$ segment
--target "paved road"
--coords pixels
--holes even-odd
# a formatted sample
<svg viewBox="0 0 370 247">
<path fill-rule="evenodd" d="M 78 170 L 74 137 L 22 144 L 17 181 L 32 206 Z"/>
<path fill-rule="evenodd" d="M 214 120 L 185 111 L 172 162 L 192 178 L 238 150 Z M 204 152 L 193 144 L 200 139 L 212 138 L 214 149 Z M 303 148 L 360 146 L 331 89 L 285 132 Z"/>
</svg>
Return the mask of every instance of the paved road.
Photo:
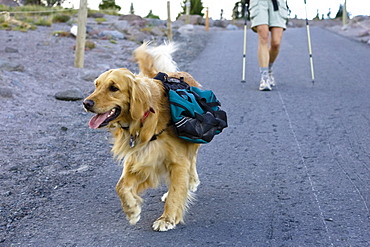
<svg viewBox="0 0 370 247">
<path fill-rule="evenodd" d="M 186 223 L 167 233 L 152 232 L 150 225 L 160 215 L 163 206 L 159 199 L 165 188 L 146 192 L 142 220 L 135 226 L 128 225 L 113 187 L 120 176 L 120 168 L 109 164 L 113 161 L 109 158 L 94 178 L 90 178 L 81 186 L 64 188 L 63 197 L 54 200 L 64 203 L 47 206 L 37 219 L 24 219 L 23 225 L 18 227 L 13 243 L 22 246 L 248 246 L 370 246 L 370 131 L 370 94 L 368 90 L 370 71 L 370 47 L 347 39 L 319 28 L 311 28 L 316 78 L 316 84 L 312 86 L 305 29 L 286 30 L 280 56 L 275 67 L 277 86 L 272 92 L 258 92 L 259 78 L 256 54 L 256 35 L 248 31 L 246 83 L 241 83 L 241 69 L 243 31 L 218 32 L 214 35 L 205 49 L 190 66 L 190 72 L 207 88 L 213 89 L 228 113 L 229 127 L 211 143 L 203 146 L 199 154 L 198 167 L 201 182 L 195 203 L 186 217 Z"/>
</svg>

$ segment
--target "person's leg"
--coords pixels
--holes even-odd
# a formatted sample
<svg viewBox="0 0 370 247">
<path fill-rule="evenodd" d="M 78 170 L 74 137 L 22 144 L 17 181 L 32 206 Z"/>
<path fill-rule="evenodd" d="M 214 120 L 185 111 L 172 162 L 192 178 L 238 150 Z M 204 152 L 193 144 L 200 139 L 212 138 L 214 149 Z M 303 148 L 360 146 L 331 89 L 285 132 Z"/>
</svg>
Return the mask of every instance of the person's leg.
<svg viewBox="0 0 370 247">
<path fill-rule="evenodd" d="M 271 43 L 269 51 L 269 63 L 274 63 L 279 53 L 283 34 L 283 28 L 279 27 L 272 27 L 270 28 L 271 34 Z"/>
<path fill-rule="evenodd" d="M 269 46 L 268 42 L 269 40 L 269 29 L 268 25 L 259 25 L 258 27 L 257 25 L 258 41 L 258 54 L 259 66 L 262 67 L 268 67 L 269 59 L 270 61 L 269 54 Z"/>
<path fill-rule="evenodd" d="M 273 86 L 275 86 L 276 85 L 275 80 L 272 74 L 273 72 L 272 70 L 273 64 L 275 61 L 278 55 L 280 50 L 280 46 L 282 39 L 283 31 L 284 29 L 280 27 L 272 27 L 270 28 L 271 34 L 271 42 L 269 50 L 269 60 L 268 69 L 270 85 Z"/>
<path fill-rule="evenodd" d="M 268 83 L 268 67 L 270 59 L 269 44 L 269 29 L 268 25 L 260 25 L 256 27 L 256 28 L 258 35 L 258 58 L 260 69 L 261 76 L 261 80 L 259 89 L 262 91 L 267 91 L 271 90 L 270 83 Z"/>
</svg>

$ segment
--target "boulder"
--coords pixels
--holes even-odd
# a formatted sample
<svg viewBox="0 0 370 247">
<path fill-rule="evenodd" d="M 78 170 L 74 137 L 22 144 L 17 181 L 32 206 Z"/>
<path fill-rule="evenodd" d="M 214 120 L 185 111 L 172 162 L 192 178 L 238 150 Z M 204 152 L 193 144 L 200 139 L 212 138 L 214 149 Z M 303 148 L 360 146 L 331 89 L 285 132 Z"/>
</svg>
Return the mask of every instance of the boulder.
<svg viewBox="0 0 370 247">
<path fill-rule="evenodd" d="M 0 69 L 2 69 L 8 71 L 16 71 L 23 72 L 25 69 L 23 65 L 10 61 L 6 59 L 0 58 Z"/>
<path fill-rule="evenodd" d="M 230 21 L 226 20 L 215 20 L 214 22 L 214 26 L 219 27 L 226 28 L 229 23 L 230 25 Z"/>
<path fill-rule="evenodd" d="M 229 30 L 238 30 L 239 28 L 235 25 L 230 24 L 228 25 L 227 25 L 226 29 Z"/>
<path fill-rule="evenodd" d="M 142 41 L 148 40 L 150 39 L 150 35 L 146 34 L 143 32 L 142 32 L 136 28 L 132 27 L 129 28 L 125 30 L 126 38 L 127 39 L 133 41 L 144 42 Z"/>
<path fill-rule="evenodd" d="M 6 53 L 18 53 L 19 52 L 18 49 L 17 49 L 10 47 L 6 47 L 5 50 Z"/>
<path fill-rule="evenodd" d="M 117 30 L 122 32 L 128 28 L 130 27 L 129 21 L 125 20 L 120 20 L 115 22 L 110 26 L 113 28 Z"/>
<path fill-rule="evenodd" d="M 101 31 L 98 35 L 100 38 L 105 39 L 113 39 L 115 40 L 124 39 L 124 35 L 120 32 L 116 30 L 103 30 L 105 31 Z"/>
<path fill-rule="evenodd" d="M 83 95 L 82 91 L 76 88 L 75 89 L 71 89 L 58 92 L 55 94 L 55 98 L 59 100 L 70 101 L 75 101 L 84 99 L 84 95 Z"/>
<path fill-rule="evenodd" d="M 13 94 L 10 88 L 0 87 L 0 99 L 3 98 L 10 98 L 14 95 Z"/>
<path fill-rule="evenodd" d="M 198 15 L 189 15 L 189 24 L 196 25 L 202 25 L 204 21 L 203 20 L 202 16 Z M 185 24 L 186 21 L 186 15 L 182 15 L 176 20 L 184 21 Z"/>
</svg>

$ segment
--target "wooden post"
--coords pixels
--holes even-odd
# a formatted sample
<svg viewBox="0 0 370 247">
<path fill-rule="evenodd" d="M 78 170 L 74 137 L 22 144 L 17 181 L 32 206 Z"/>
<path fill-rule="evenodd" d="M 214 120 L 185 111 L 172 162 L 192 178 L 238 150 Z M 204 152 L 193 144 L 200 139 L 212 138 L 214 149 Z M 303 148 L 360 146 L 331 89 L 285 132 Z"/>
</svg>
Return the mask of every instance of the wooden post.
<svg viewBox="0 0 370 247">
<path fill-rule="evenodd" d="M 207 6 L 206 11 L 206 15 L 205 26 L 205 30 L 208 31 L 209 29 L 209 9 Z"/>
<path fill-rule="evenodd" d="M 84 53 L 85 49 L 86 33 L 86 29 L 87 9 L 87 0 L 80 0 L 80 7 L 78 13 L 78 28 L 76 40 L 75 57 L 74 66 L 78 68 L 83 68 L 84 64 Z"/>
<path fill-rule="evenodd" d="M 185 24 L 189 24 L 190 20 L 189 19 L 191 3 L 190 0 L 187 0 L 186 5 L 186 15 Z"/>
<path fill-rule="evenodd" d="M 344 27 L 347 23 L 347 7 L 346 0 L 344 2 L 342 14 L 342 23 Z"/>
<path fill-rule="evenodd" d="M 170 42 L 173 40 L 172 37 L 172 25 L 170 11 L 170 1 L 167 1 L 167 10 L 168 14 L 167 25 L 167 37 Z"/>
</svg>

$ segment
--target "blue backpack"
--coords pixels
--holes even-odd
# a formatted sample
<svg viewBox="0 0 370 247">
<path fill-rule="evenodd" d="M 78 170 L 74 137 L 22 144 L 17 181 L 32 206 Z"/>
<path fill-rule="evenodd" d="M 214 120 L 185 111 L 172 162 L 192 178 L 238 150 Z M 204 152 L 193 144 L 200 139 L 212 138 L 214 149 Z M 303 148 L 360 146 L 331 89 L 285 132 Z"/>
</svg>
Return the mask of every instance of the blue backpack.
<svg viewBox="0 0 370 247">
<path fill-rule="evenodd" d="M 202 90 L 198 88 L 189 86 L 183 79 L 168 77 L 167 74 L 162 73 L 158 73 L 154 79 L 161 80 L 166 90 L 170 106 L 172 119 L 177 135 L 181 138 L 191 142 L 201 144 L 208 143 L 212 140 L 214 136 L 222 132 L 222 130 L 228 126 L 226 112 L 220 109 L 221 104 L 217 98 L 211 90 Z"/>
</svg>

